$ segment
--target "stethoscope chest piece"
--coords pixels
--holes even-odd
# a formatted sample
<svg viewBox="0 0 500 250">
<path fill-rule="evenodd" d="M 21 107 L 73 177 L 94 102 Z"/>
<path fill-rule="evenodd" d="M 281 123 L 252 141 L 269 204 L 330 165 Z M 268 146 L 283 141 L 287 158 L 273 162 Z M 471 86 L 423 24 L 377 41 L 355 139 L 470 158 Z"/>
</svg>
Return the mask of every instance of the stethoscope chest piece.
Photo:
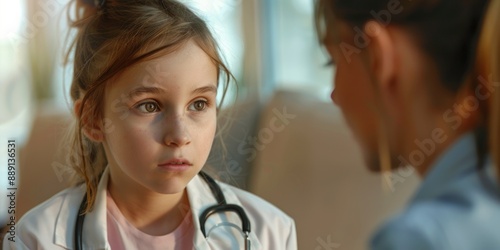
<svg viewBox="0 0 500 250">
<path fill-rule="evenodd" d="M 205 225 L 209 217 L 217 213 L 226 212 L 233 212 L 237 214 L 241 221 L 241 230 L 245 238 L 244 240 L 245 250 L 250 250 L 251 248 L 250 234 L 251 230 L 251 224 L 249 219 L 243 208 L 241 206 L 234 204 L 227 204 L 226 200 L 220 187 L 210 176 L 203 172 L 200 172 L 200 176 L 206 181 L 217 200 L 217 204 L 209 207 L 203 211 L 199 218 L 200 228 L 205 238 L 207 238 L 207 235 Z"/>
</svg>

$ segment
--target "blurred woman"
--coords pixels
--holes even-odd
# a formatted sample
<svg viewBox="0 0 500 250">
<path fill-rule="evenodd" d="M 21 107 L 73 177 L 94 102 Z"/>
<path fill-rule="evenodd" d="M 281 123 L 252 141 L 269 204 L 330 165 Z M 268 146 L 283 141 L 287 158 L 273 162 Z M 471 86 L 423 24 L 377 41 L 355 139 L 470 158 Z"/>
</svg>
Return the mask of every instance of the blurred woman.
<svg viewBox="0 0 500 250">
<path fill-rule="evenodd" d="M 371 170 L 386 173 L 385 179 L 390 182 L 405 166 L 412 165 L 424 181 L 404 211 L 381 227 L 374 235 L 370 244 L 370 249 L 500 249 L 500 196 L 498 183 L 500 170 L 500 42 L 497 30 L 500 25 L 500 0 L 455 0 L 318 0 L 316 13 L 318 33 L 335 66 L 335 88 L 331 95 L 333 102 L 340 107 L 348 124 L 362 147 L 366 164 Z"/>
</svg>

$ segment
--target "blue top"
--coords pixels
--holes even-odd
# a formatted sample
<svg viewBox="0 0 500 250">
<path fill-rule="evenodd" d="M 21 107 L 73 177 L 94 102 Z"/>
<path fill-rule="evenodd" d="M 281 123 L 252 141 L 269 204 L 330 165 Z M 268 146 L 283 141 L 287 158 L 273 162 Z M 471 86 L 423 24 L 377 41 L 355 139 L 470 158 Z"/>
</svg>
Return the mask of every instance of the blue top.
<svg viewBox="0 0 500 250">
<path fill-rule="evenodd" d="M 468 133 L 459 139 L 439 157 L 404 212 L 386 223 L 372 238 L 370 249 L 375 250 L 427 250 L 431 249 L 442 250 L 483 250 L 500 249 L 500 196 L 494 194 L 490 189 L 486 188 L 484 178 L 481 178 L 477 169 L 478 159 L 476 152 L 474 133 Z M 490 157 L 486 161 L 487 166 L 483 171 L 488 181 L 498 189 L 498 185 L 494 176 L 494 170 Z"/>
</svg>

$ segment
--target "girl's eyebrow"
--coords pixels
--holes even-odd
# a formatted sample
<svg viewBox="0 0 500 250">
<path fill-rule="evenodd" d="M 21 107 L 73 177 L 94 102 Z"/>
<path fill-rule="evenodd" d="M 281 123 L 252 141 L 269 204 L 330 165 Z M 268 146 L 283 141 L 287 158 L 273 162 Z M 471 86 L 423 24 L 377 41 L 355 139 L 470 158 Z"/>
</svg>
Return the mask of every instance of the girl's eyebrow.
<svg viewBox="0 0 500 250">
<path fill-rule="evenodd" d="M 192 91 L 192 94 L 201 94 L 209 92 L 217 93 L 217 87 L 214 85 L 208 85 L 196 89 Z"/>
<path fill-rule="evenodd" d="M 131 99 L 135 97 L 139 96 L 143 94 L 151 93 L 156 94 L 160 93 L 164 93 L 164 90 L 160 88 L 155 87 L 151 87 L 141 86 L 130 91 L 127 96 Z"/>
<path fill-rule="evenodd" d="M 132 99 L 135 97 L 145 94 L 160 94 L 165 92 L 163 89 L 155 87 L 150 87 L 142 86 L 140 87 L 132 89 L 128 94 L 127 93 L 128 98 Z M 214 85 L 207 85 L 196 89 L 192 91 L 192 94 L 201 94 L 209 92 L 215 93 L 216 95 L 217 91 L 217 87 Z"/>
</svg>

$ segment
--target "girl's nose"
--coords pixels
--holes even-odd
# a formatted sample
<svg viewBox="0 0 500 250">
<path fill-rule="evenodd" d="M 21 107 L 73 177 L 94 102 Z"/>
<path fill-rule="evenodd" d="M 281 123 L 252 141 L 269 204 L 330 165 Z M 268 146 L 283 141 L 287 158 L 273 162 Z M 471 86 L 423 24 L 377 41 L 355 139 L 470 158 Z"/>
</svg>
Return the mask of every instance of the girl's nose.
<svg viewBox="0 0 500 250">
<path fill-rule="evenodd" d="M 164 139 L 164 142 L 167 146 L 172 147 L 182 147 L 182 146 L 190 144 L 191 140 L 187 127 L 182 117 L 176 117 L 173 119 L 168 119 L 168 121 L 166 125 L 165 126 L 167 127 L 166 132 Z"/>
</svg>

